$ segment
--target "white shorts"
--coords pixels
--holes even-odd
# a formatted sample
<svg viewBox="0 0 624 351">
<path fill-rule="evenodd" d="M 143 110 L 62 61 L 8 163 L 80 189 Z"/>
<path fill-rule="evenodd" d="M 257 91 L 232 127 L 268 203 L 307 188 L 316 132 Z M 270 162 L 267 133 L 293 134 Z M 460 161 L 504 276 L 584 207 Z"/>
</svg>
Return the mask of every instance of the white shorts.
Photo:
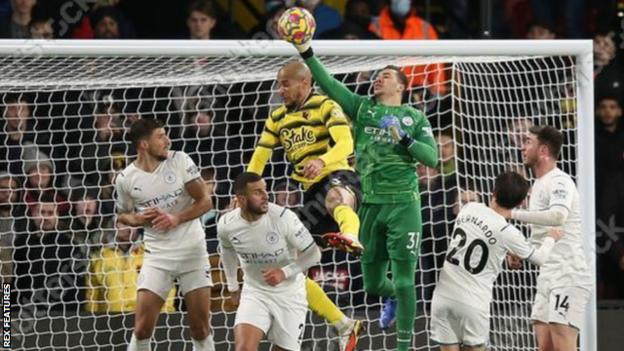
<svg viewBox="0 0 624 351">
<path fill-rule="evenodd" d="M 137 290 L 145 289 L 155 293 L 166 301 L 170 290 L 177 279 L 182 296 L 193 290 L 204 287 L 212 287 L 211 268 L 208 257 L 197 256 L 192 258 L 175 260 L 167 259 L 160 259 L 152 257 L 146 257 L 139 275 L 137 285 Z"/>
<path fill-rule="evenodd" d="M 300 292 L 274 294 L 243 288 L 241 295 L 240 304 L 237 311 L 234 325 L 243 324 L 250 324 L 262 330 L 265 334 L 269 342 L 282 348 L 288 350 L 300 350 L 308 306 L 306 298 L 305 288 Z"/>
<path fill-rule="evenodd" d="M 543 288 L 537 290 L 535 299 L 532 310 L 531 319 L 539 322 L 568 325 L 578 330 L 582 328 L 585 315 L 585 308 L 589 300 L 590 294 L 589 290 L 576 286 L 560 287 L 549 289 Z"/>
<path fill-rule="evenodd" d="M 431 333 L 431 339 L 441 345 L 461 345 L 474 347 L 488 344 L 489 336 L 489 311 L 477 309 L 465 304 L 439 296 L 434 293 L 432 300 L 430 329 Z"/>
</svg>

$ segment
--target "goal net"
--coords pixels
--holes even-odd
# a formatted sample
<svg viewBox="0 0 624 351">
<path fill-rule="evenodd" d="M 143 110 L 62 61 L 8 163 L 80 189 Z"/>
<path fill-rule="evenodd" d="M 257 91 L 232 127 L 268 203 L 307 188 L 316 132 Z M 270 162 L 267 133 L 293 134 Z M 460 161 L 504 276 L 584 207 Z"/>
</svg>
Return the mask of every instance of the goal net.
<svg viewBox="0 0 624 351">
<path fill-rule="evenodd" d="M 245 169 L 270 110 L 281 104 L 274 79 L 280 66 L 293 58 L 294 50 L 279 42 L 222 42 L 213 44 L 181 42 L 48 42 L 20 43 L 1 41 L 0 46 L 0 92 L 2 115 L 0 134 L 1 236 L 2 281 L 10 291 L 12 348 L 23 350 L 118 350 L 127 347 L 133 328 L 137 276 L 142 264 L 141 232 L 114 225 L 114 195 L 111 183 L 116 173 L 132 162 L 135 150 L 125 137 L 130 125 L 138 118 L 154 117 L 164 121 L 174 150 L 184 150 L 195 160 L 212 192 L 215 208 L 203 217 L 215 285 L 212 291 L 212 325 L 217 350 L 232 349 L 235 309 L 229 301 L 220 271 L 215 220 L 227 207 L 232 195 L 232 180 Z M 582 189 L 594 189 L 592 172 L 584 171 L 592 161 L 591 64 L 581 59 L 588 49 L 585 43 L 549 54 L 549 46 L 524 42 L 507 43 L 497 50 L 479 42 L 429 43 L 319 43 L 315 48 L 330 71 L 354 91 L 369 95 L 374 74 L 388 64 L 400 65 L 410 77 L 410 90 L 406 102 L 426 112 L 439 144 L 441 162 L 439 168 L 414 167 L 419 176 L 424 221 L 419 266 L 416 273 L 418 305 L 413 347 L 425 351 L 435 347 L 428 335 L 431 296 L 444 261 L 454 218 L 461 202 L 489 200 L 495 176 L 504 170 L 517 170 L 531 177 L 522 166 L 519 150 L 521 137 L 532 124 L 550 124 L 564 131 L 565 141 L 560 167 L 573 175 Z M 377 328 L 382 300 L 364 293 L 358 260 L 339 252 L 325 250 L 321 265 L 309 271 L 347 316 L 364 320 L 369 325 L 357 349 L 384 350 L 394 348 L 395 334 Z M 497 350 L 536 350 L 529 319 L 537 271 L 528 264 L 519 271 L 505 270 L 495 285 L 491 324 L 491 347 Z M 185 306 L 177 289 L 164 306 L 153 337 L 152 350 L 191 350 Z M 273 201 L 295 208 L 302 206 L 302 191 L 288 176 L 291 169 L 279 148 L 264 171 Z M 310 311 L 302 350 L 337 350 L 337 338 L 333 329 Z M 582 192 L 584 233 L 593 233 L 593 199 L 590 191 Z M 593 349 L 595 322 L 590 317 L 583 338 L 583 350 Z M 588 251 L 594 246 L 589 236 Z"/>
</svg>

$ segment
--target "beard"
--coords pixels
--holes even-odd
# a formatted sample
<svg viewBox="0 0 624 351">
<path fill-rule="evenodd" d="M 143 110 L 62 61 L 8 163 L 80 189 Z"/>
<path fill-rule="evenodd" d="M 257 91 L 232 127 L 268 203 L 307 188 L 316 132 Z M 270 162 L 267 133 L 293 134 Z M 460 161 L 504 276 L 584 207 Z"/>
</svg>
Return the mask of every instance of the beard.
<svg viewBox="0 0 624 351">
<path fill-rule="evenodd" d="M 262 215 L 268 212 L 268 208 L 263 208 L 262 205 L 257 205 L 249 203 L 247 205 L 247 211 L 257 215 Z"/>
</svg>

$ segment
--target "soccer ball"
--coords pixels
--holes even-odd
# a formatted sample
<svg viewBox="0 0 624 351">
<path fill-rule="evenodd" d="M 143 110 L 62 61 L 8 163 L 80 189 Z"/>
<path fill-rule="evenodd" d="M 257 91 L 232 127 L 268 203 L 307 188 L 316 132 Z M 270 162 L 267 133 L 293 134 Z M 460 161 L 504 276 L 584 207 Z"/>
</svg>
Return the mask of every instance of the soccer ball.
<svg viewBox="0 0 624 351">
<path fill-rule="evenodd" d="M 291 7 L 282 14 L 278 22 L 278 32 L 283 39 L 295 45 L 301 45 L 309 41 L 313 36 L 316 26 L 314 18 L 306 9 L 298 7 Z"/>
</svg>

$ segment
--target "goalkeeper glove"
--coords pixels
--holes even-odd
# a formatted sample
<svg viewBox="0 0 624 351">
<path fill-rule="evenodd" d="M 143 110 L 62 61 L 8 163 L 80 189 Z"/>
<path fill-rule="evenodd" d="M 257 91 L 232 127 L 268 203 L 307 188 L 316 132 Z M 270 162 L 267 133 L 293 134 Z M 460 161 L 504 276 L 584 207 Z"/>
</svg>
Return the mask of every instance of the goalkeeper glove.
<svg viewBox="0 0 624 351">
<path fill-rule="evenodd" d="M 388 131 L 393 139 L 397 142 L 406 147 L 410 146 L 414 140 L 402 129 L 399 119 L 397 117 L 389 115 L 385 115 L 380 122 L 379 127 Z"/>
</svg>

